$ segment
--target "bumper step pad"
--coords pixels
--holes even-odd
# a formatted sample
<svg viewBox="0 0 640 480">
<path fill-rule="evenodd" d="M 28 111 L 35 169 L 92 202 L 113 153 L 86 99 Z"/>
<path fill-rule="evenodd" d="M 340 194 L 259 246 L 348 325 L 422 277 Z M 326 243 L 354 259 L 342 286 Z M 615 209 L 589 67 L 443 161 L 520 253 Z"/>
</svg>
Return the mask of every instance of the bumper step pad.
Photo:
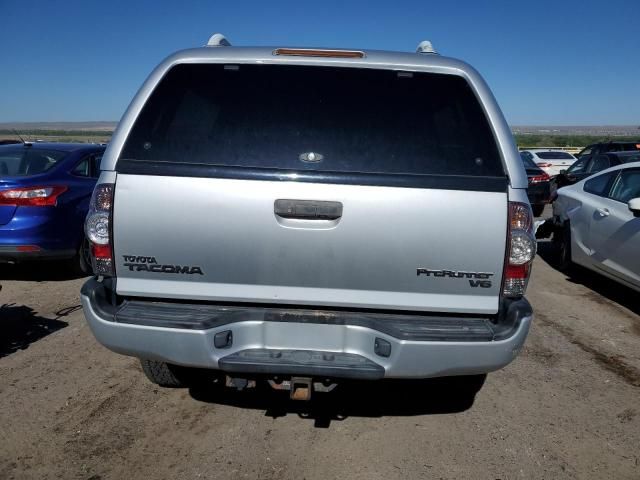
<svg viewBox="0 0 640 480">
<path fill-rule="evenodd" d="M 350 353 L 303 350 L 253 349 L 247 349 L 232 354 L 220 359 L 218 363 L 220 369 L 226 372 L 240 373 L 273 374 L 337 378 L 344 377 L 370 380 L 384 378 L 385 371 L 382 366 L 360 355 Z"/>
<path fill-rule="evenodd" d="M 243 321 L 285 322 L 363 326 L 381 332 L 401 340 L 424 341 L 440 341 L 483 342 L 495 340 L 495 327 L 488 318 L 477 317 L 451 316 L 435 314 L 417 314 L 409 315 L 398 312 L 377 313 L 342 311 L 253 307 L 249 306 L 227 306 L 199 304 L 155 302 L 128 300 L 117 311 L 114 318 L 115 322 L 158 327 L 204 330 Z"/>
</svg>

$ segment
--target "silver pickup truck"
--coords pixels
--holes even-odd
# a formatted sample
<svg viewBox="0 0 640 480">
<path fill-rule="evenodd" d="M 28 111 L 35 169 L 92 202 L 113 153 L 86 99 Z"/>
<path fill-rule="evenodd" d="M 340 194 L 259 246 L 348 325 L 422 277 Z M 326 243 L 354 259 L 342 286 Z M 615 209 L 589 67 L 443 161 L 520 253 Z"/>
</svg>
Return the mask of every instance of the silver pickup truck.
<svg viewBox="0 0 640 480">
<path fill-rule="evenodd" d="M 104 155 L 85 228 L 96 275 L 81 288 L 85 316 L 98 341 L 115 352 L 140 358 L 146 375 L 161 386 L 182 386 L 190 371 L 208 369 L 225 376 L 228 384 L 240 387 L 264 380 L 300 399 L 341 379 L 415 378 L 482 375 L 508 365 L 521 350 L 532 320 L 532 309 L 524 297 L 535 249 L 526 175 L 510 131 L 491 92 L 479 74 L 466 63 L 439 55 L 424 41 L 415 53 L 336 49 L 234 47 L 218 33 L 204 47 L 180 51 L 166 58 L 148 77 L 121 120 Z"/>
</svg>

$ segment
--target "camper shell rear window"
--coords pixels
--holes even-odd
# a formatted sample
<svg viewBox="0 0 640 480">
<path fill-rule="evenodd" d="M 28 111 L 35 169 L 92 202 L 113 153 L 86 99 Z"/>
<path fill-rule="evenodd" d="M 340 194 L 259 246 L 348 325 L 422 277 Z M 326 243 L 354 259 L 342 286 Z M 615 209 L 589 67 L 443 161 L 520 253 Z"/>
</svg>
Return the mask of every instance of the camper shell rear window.
<svg viewBox="0 0 640 480">
<path fill-rule="evenodd" d="M 153 91 L 135 122 L 121 152 L 119 163 L 141 162 L 145 164 L 200 165 L 241 169 L 275 169 L 308 174 L 343 173 L 393 175 L 448 175 L 482 177 L 505 177 L 504 170 L 491 127 L 475 94 L 465 79 L 456 75 L 359 68 L 282 65 L 181 64 L 171 68 Z"/>
</svg>

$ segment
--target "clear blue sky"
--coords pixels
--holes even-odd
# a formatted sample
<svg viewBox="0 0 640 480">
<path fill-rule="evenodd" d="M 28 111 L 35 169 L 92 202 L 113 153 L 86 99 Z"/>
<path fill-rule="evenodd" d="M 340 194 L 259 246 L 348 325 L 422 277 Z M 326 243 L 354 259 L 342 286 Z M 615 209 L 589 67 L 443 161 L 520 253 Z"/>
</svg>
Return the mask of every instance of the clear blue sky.
<svg viewBox="0 0 640 480">
<path fill-rule="evenodd" d="M 429 38 L 442 54 L 467 60 L 481 72 L 493 90 L 510 124 L 575 125 L 622 124 L 640 125 L 640 0 L 500 2 L 464 1 L 355 1 L 291 2 L 177 1 L 102 1 L 0 0 L 0 121 L 65 121 L 118 120 L 139 86 L 154 66 L 171 51 L 204 44 L 212 32 L 224 32 L 236 45 L 278 45 L 352 47 L 413 51 L 420 40 Z"/>
</svg>

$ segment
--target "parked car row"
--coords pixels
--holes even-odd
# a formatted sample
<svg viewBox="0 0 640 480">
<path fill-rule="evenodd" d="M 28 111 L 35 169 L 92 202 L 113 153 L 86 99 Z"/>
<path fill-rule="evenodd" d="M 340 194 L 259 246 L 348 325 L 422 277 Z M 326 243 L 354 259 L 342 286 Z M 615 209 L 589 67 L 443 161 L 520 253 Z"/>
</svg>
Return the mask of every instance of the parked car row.
<svg viewBox="0 0 640 480">
<path fill-rule="evenodd" d="M 537 238 L 552 237 L 558 254 L 558 265 L 566 270 L 575 264 L 588 268 L 631 288 L 640 291 L 640 206 L 640 142 L 605 142 L 591 145 L 582 150 L 566 169 L 559 169 L 559 164 L 564 161 L 569 162 L 571 156 L 565 152 L 546 149 L 521 150 L 520 154 L 529 179 L 528 195 L 535 217 L 542 214 L 545 204 L 553 202 L 553 216 L 540 225 L 536 233 Z"/>
<path fill-rule="evenodd" d="M 529 178 L 528 196 L 535 216 L 540 216 L 544 209 L 544 205 L 553 201 L 557 189 L 574 184 L 601 171 L 614 166 L 632 162 L 640 161 L 640 141 L 638 142 L 601 142 L 587 146 L 575 156 L 561 150 L 547 149 L 529 149 L 521 150 L 520 154 Z M 547 177 L 542 177 L 538 170 L 542 171 Z"/>
<path fill-rule="evenodd" d="M 640 223 L 638 207 L 640 203 L 640 142 L 607 142 L 588 146 L 575 157 L 565 152 L 548 149 L 528 149 L 520 152 L 528 179 L 528 196 L 535 216 L 540 216 L 546 204 L 554 202 L 553 216 L 540 231 L 540 236 L 552 234 L 559 251 L 560 264 L 565 268 L 574 263 L 593 269 L 634 288 L 640 286 L 640 255 L 632 255 L 640 250 Z M 92 268 L 83 230 L 83 222 L 88 210 L 90 197 L 100 172 L 100 163 L 105 146 L 93 144 L 25 143 L 0 145 L 0 264 L 32 259 L 67 259 L 79 273 L 89 273 Z"/>
<path fill-rule="evenodd" d="M 553 234 L 553 239 L 558 248 L 559 264 L 561 268 L 568 269 L 573 263 L 586 267 L 640 292 L 640 161 L 621 164 L 607 169 L 572 185 L 559 189 L 553 205 L 553 217 L 546 222 L 544 232 Z"/>
</svg>

